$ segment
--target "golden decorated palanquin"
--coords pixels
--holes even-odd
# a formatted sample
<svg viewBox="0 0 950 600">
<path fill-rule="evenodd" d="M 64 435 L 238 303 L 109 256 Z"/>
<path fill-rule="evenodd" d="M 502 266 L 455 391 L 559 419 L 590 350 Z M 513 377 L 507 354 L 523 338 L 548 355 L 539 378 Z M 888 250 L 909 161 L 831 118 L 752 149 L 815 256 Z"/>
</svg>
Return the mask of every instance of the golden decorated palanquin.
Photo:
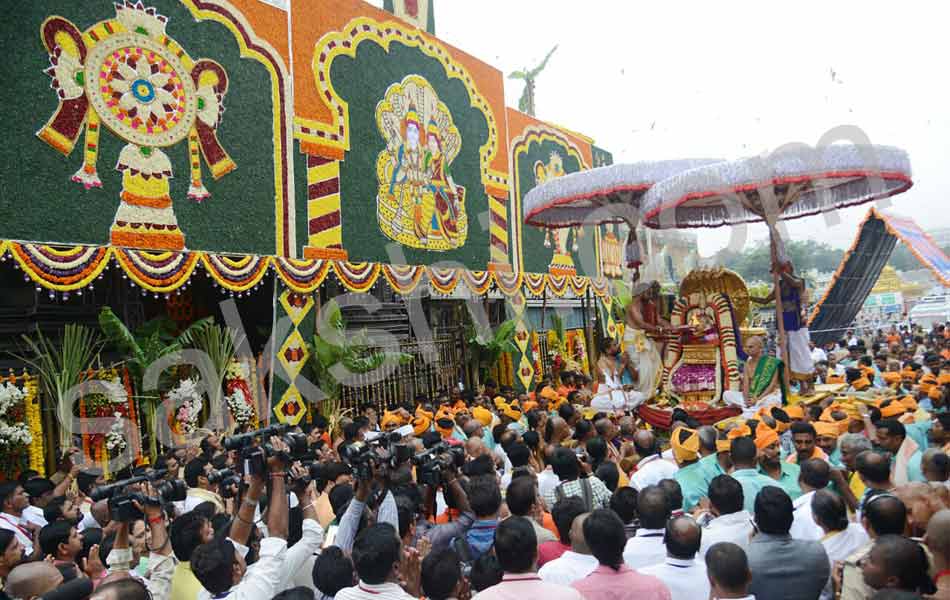
<svg viewBox="0 0 950 600">
<path fill-rule="evenodd" d="M 724 391 L 741 391 L 741 378 L 739 368 L 739 347 L 736 337 L 758 332 L 750 329 L 735 326 L 744 323 L 749 312 L 749 295 L 742 277 L 728 269 L 694 269 L 681 283 L 679 296 L 673 305 L 670 321 L 674 328 L 689 328 L 668 342 L 664 356 L 661 389 L 664 396 L 680 404 L 720 403 Z"/>
</svg>

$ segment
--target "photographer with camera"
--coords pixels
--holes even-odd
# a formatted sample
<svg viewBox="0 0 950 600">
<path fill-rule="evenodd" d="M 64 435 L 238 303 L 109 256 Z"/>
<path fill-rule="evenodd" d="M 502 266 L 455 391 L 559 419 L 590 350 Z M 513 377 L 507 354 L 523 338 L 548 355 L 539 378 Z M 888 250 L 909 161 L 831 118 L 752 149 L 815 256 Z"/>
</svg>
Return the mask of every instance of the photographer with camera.
<svg viewBox="0 0 950 600">
<path fill-rule="evenodd" d="M 316 520 L 314 484 L 309 482 L 297 492 L 303 505 L 303 538 L 289 550 L 286 541 L 289 526 L 288 515 L 287 478 L 291 463 L 290 447 L 285 440 L 273 435 L 264 447 L 264 456 L 245 437 L 224 441 L 230 451 L 236 444 L 252 449 L 245 453 L 246 460 L 263 460 L 263 465 L 259 464 L 249 469 L 250 483 L 227 538 L 218 538 L 195 549 L 191 557 L 191 568 L 204 589 L 197 597 L 203 600 L 248 600 L 267 599 L 286 588 L 293 575 L 320 546 L 323 533 Z M 267 524 L 268 536 L 261 541 L 257 561 L 248 567 L 246 559 L 249 550 L 246 546 L 254 526 L 254 514 L 265 488 L 265 477 L 270 480 L 269 505 L 267 512 Z M 294 475 L 299 479 L 303 474 L 298 470 Z"/>
<path fill-rule="evenodd" d="M 183 502 L 175 504 L 179 515 L 189 512 L 203 502 L 210 502 L 214 504 L 218 512 L 226 512 L 224 501 L 218 493 L 218 483 L 232 473 L 215 472 L 209 458 L 203 455 L 193 459 L 185 465 L 184 474 L 185 481 L 188 486 L 187 496 Z"/>
<path fill-rule="evenodd" d="M 161 502 L 147 502 L 143 504 L 134 499 L 133 506 L 144 515 L 151 537 L 151 546 L 147 548 L 148 552 L 149 576 L 145 578 L 138 576 L 134 570 L 133 551 L 130 545 L 130 531 L 133 521 L 124 521 L 119 524 L 112 550 L 106 558 L 109 569 L 108 581 L 114 581 L 129 577 L 139 580 L 145 587 L 153 600 L 166 600 L 170 597 L 172 577 L 175 567 L 175 562 L 172 556 L 172 549 L 165 520 L 165 515 Z"/>
</svg>

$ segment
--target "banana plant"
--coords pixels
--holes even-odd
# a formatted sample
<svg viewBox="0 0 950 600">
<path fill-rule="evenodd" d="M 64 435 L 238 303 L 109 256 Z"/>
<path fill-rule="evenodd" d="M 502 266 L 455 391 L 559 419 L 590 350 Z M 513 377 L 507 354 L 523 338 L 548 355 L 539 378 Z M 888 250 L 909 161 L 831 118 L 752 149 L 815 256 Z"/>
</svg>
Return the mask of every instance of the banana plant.
<svg viewBox="0 0 950 600">
<path fill-rule="evenodd" d="M 502 323 L 489 335 L 477 330 L 471 320 L 468 324 L 467 340 L 468 348 L 470 349 L 476 377 L 475 385 L 476 389 L 482 380 L 487 379 L 487 374 L 493 365 L 499 360 L 503 353 L 516 353 L 518 349 L 514 341 L 517 324 L 517 320 L 511 319 Z"/>
<path fill-rule="evenodd" d="M 175 323 L 166 317 L 149 320 L 133 333 L 114 313 L 109 306 L 102 308 L 98 318 L 100 327 L 109 342 L 114 345 L 119 352 L 125 355 L 124 365 L 128 368 L 142 412 L 145 416 L 146 432 L 148 436 L 150 457 L 153 463 L 158 457 L 156 413 L 161 400 L 160 390 L 167 390 L 174 384 L 168 376 L 159 379 L 159 389 L 151 390 L 143 390 L 144 374 L 150 365 L 162 358 L 195 344 L 196 337 L 213 326 L 213 318 L 209 317 L 195 322 L 179 335 L 174 335 Z"/>
<path fill-rule="evenodd" d="M 320 412 L 328 420 L 331 437 L 337 433 L 341 419 L 350 411 L 342 407 L 342 387 L 356 384 L 359 376 L 386 367 L 393 367 L 411 362 L 414 355 L 397 351 L 377 349 L 373 347 L 365 328 L 354 335 L 348 335 L 340 306 L 332 299 L 321 308 L 320 318 L 321 324 L 309 345 L 310 355 L 308 366 L 316 383 L 325 396 L 320 402 Z"/>
<path fill-rule="evenodd" d="M 71 419 L 73 408 L 69 392 L 81 383 L 84 372 L 91 368 L 98 356 L 103 344 L 97 332 L 87 327 L 76 324 L 67 324 L 59 338 L 50 338 L 38 330 L 33 336 L 21 335 L 27 351 L 13 356 L 32 368 L 38 375 L 44 395 L 54 406 L 61 418 Z M 72 445 L 67 429 L 60 427 L 60 447 L 65 449 Z"/>
</svg>

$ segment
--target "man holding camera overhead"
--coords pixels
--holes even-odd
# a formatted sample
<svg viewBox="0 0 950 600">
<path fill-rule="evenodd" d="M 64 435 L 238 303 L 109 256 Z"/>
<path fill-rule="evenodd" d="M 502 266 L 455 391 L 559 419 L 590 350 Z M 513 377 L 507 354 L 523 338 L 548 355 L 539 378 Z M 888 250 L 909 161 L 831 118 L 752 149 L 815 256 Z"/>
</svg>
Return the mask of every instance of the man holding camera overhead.
<svg viewBox="0 0 950 600">
<path fill-rule="evenodd" d="M 319 547 L 323 538 L 323 532 L 316 520 L 315 501 L 315 487 L 312 481 L 297 489 L 303 506 L 303 538 L 288 551 L 287 540 L 289 521 L 286 482 L 291 464 L 290 447 L 278 437 L 271 437 L 265 463 L 266 469 L 262 472 L 256 469 L 251 470 L 249 487 L 244 496 L 227 538 L 218 536 L 213 540 L 196 548 L 191 557 L 191 568 L 204 589 L 197 597 L 201 600 L 254 600 L 270 598 L 285 588 L 293 575 Z M 265 479 L 270 481 L 267 527 L 268 536 L 262 540 L 257 561 L 248 568 L 246 561 L 248 540 L 253 527 L 255 510 L 265 489 Z"/>
</svg>

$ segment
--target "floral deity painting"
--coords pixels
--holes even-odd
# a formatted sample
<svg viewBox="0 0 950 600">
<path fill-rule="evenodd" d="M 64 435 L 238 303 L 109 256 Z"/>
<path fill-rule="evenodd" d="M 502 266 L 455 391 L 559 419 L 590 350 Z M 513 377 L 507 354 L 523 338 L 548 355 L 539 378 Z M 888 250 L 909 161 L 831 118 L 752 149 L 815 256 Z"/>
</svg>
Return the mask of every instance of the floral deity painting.
<svg viewBox="0 0 950 600">
<path fill-rule="evenodd" d="M 182 47 L 166 33 L 167 18 L 139 2 L 116 2 L 116 17 L 99 22 L 84 31 L 61 16 L 51 16 L 43 23 L 40 34 L 49 56 L 50 66 L 46 71 L 58 96 L 57 110 L 36 135 L 64 155 L 70 155 L 84 130 L 83 164 L 71 179 L 89 189 L 103 186 L 97 170 L 100 131 L 104 128 L 124 142 L 115 168 L 122 173 L 121 201 L 111 227 L 110 240 L 113 245 L 145 249 L 182 250 L 186 239 L 177 222 L 170 193 L 171 162 L 164 150 L 187 139 L 190 169 L 189 198 L 200 202 L 211 195 L 202 183 L 202 159 L 216 180 L 237 167 L 218 140 L 216 131 L 224 109 L 222 103 L 228 88 L 228 77 L 223 67 L 212 59 L 192 59 Z"/>
<path fill-rule="evenodd" d="M 582 233 L 582 227 L 572 228 L 545 229 L 544 247 L 553 247 L 553 257 L 549 268 L 553 274 L 575 274 L 575 269 L 574 263 L 567 245 L 570 235 L 574 234 L 573 250 L 577 251 L 577 239 Z M 535 186 L 550 180 L 561 177 L 565 174 L 562 156 L 556 152 L 552 152 L 547 162 L 536 161 L 534 164 Z"/>
<path fill-rule="evenodd" d="M 466 242 L 468 231 L 468 218 L 465 206 L 465 188 L 456 184 L 452 177 L 451 166 L 462 146 L 462 139 L 447 106 L 441 102 L 432 86 L 422 77 L 410 74 L 400 82 L 392 84 L 376 108 L 376 124 L 386 144 L 375 163 L 378 182 L 377 213 L 379 227 L 387 237 L 405 246 L 433 251 L 446 251 L 462 247 Z"/>
</svg>

